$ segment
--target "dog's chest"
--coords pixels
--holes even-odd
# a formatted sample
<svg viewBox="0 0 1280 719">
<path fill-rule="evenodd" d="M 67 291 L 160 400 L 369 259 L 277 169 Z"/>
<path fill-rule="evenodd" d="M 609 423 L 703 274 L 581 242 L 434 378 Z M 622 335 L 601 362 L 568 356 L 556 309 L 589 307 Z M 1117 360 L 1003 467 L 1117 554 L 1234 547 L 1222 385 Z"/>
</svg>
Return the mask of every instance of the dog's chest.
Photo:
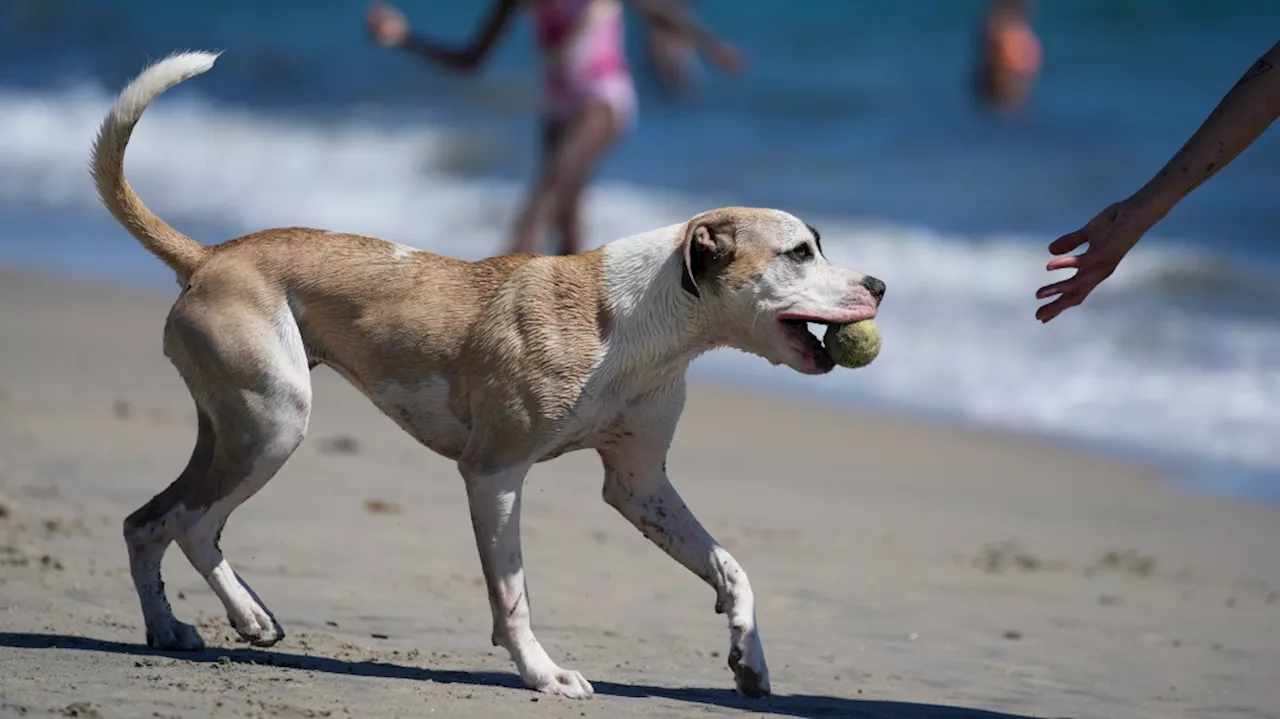
<svg viewBox="0 0 1280 719">
<path fill-rule="evenodd" d="M 617 440 L 621 435 L 624 423 L 622 406 L 609 403 L 594 403 L 589 407 L 581 407 L 572 416 L 571 420 L 561 427 L 559 432 L 550 438 L 538 461 L 545 461 L 573 451 L 604 446 Z"/>
<path fill-rule="evenodd" d="M 667 422 L 672 408 L 677 405 L 678 391 L 654 393 L 651 387 L 642 393 L 629 393 L 585 394 L 568 421 L 545 448 L 538 461 L 545 461 L 569 452 L 584 449 L 597 449 L 624 444 L 639 431 Z M 655 394 L 664 395 L 664 402 L 654 402 Z"/>
</svg>

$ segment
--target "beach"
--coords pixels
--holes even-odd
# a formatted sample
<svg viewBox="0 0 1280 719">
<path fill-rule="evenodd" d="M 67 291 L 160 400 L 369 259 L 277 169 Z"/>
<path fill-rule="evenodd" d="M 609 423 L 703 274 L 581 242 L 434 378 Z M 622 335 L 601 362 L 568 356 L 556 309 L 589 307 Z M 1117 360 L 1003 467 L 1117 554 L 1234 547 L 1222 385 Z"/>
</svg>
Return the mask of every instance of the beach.
<svg viewBox="0 0 1280 719">
<path fill-rule="evenodd" d="M 123 519 L 171 482 L 186 463 L 196 436 L 194 405 L 160 348 L 164 319 L 177 290 L 171 274 L 107 214 L 84 165 L 100 122 L 120 89 L 150 61 L 182 48 L 223 51 L 214 70 L 165 94 L 140 122 L 126 162 L 130 183 L 160 218 L 210 244 L 269 227 L 305 226 L 370 235 L 463 260 L 491 256 L 505 246 L 539 152 L 540 84 L 535 35 L 526 16 L 481 71 L 462 79 L 373 45 L 360 27 L 361 7 L 293 1 L 197 3 L 16 0 L 0 33 L 0 293 L 0 717 L 99 717 L 844 717 L 986 719 L 1275 718 L 1280 708 L 1280 271 L 1274 130 L 1168 215 L 1082 309 L 1045 327 L 1032 320 L 1050 242 L 1145 182 L 1273 39 L 1280 5 L 1259 0 L 1034 4 L 1046 62 L 1035 92 L 1018 116 L 994 117 L 970 96 L 979 3 L 865 4 L 812 0 L 795 9 L 764 0 L 706 0 L 700 17 L 747 54 L 747 74 L 708 77 L 698 94 L 678 99 L 659 92 L 639 16 L 627 14 L 625 43 L 637 90 L 637 120 L 591 177 L 582 224 L 587 248 L 729 204 L 783 208 L 821 230 L 825 259 L 886 281 L 883 352 L 870 368 L 807 377 L 741 353 L 718 351 L 693 363 L 688 403 L 667 466 L 686 502 L 750 575 L 774 696 L 758 701 L 734 693 L 725 623 L 711 589 L 656 548 L 602 500 L 600 459 L 583 451 L 535 467 L 524 500 L 524 553 L 535 631 L 554 660 L 595 684 L 590 701 L 561 700 L 524 689 L 505 651 L 490 645 L 490 615 L 462 483 L 453 464 L 418 445 L 329 369 L 316 369 L 309 437 L 271 484 L 234 513 L 220 546 L 286 631 L 280 644 L 252 649 L 228 625 L 220 601 L 175 547 L 165 557 L 167 592 L 178 617 L 199 627 L 208 649 L 186 655 L 148 649 L 121 530 Z M 483 4 L 436 2 L 406 8 L 415 26 L 446 43 L 476 30 Z"/>
<path fill-rule="evenodd" d="M 586 702 L 557 699 L 523 689 L 505 653 L 489 644 L 490 621 L 461 481 L 451 463 L 418 446 L 334 373 L 317 369 L 309 438 L 275 479 L 233 515 L 221 544 L 228 558 L 276 614 L 287 637 L 270 649 L 251 649 L 230 630 L 217 599 L 176 548 L 166 556 L 165 577 L 176 614 L 199 625 L 209 648 L 193 655 L 148 650 L 120 529 L 124 517 L 169 483 L 185 463 L 194 440 L 194 412 L 185 388 L 160 351 L 161 327 L 173 294 L 8 268 L 0 275 L 0 716 L 165 717 L 227 716 L 490 717 L 757 716 L 993 719 L 997 717 L 1266 717 L 1280 705 L 1280 517 L 1273 508 L 1182 492 L 1151 468 L 1017 437 L 796 400 L 707 380 L 695 382 L 670 457 L 670 475 L 693 510 L 744 566 L 752 583 L 775 696 L 756 702 L 733 693 L 725 626 L 710 589 L 655 548 L 601 500 L 599 459 L 583 451 L 536 467 L 526 492 L 524 538 L 535 631 L 555 659 L 586 674 L 598 693 Z"/>
</svg>

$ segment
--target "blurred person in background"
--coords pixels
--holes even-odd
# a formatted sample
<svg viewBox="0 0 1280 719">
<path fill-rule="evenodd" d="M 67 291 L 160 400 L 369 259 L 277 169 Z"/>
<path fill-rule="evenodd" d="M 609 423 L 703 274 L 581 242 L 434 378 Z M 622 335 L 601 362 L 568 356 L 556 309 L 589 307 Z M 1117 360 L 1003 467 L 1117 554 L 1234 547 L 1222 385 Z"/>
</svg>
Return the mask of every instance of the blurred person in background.
<svg viewBox="0 0 1280 719">
<path fill-rule="evenodd" d="M 1114 272 L 1120 262 L 1150 228 L 1159 222 L 1185 197 L 1229 163 L 1260 136 L 1280 115 L 1280 73 L 1274 70 L 1280 62 L 1280 43 L 1277 43 L 1250 67 L 1224 97 L 1195 133 L 1155 176 L 1133 195 L 1109 206 L 1082 228 L 1059 238 L 1049 245 L 1049 253 L 1059 256 L 1048 262 L 1047 270 L 1075 269 L 1073 277 L 1040 288 L 1035 296 L 1040 300 L 1055 299 L 1037 309 L 1036 318 L 1045 324 L 1069 308 L 1081 304 L 1097 286 Z M 1067 255 L 1086 243 L 1089 248 L 1079 255 Z"/>
<path fill-rule="evenodd" d="M 511 253 L 538 253 L 543 231 L 552 225 L 559 234 L 558 254 L 572 254 L 581 250 L 580 201 L 591 171 L 636 119 L 637 100 L 625 53 L 623 0 L 496 0 L 476 37 L 463 48 L 448 48 L 414 33 L 403 15 L 394 7 L 379 2 L 368 11 L 365 22 L 374 40 L 384 47 L 403 49 L 421 58 L 466 73 L 480 68 L 517 12 L 531 5 L 538 48 L 544 63 L 542 99 L 542 143 L 536 182 L 516 222 Z M 723 71 L 736 73 L 742 69 L 741 54 L 694 22 L 685 9 L 666 0 L 626 0 L 655 26 L 703 51 Z"/>
<path fill-rule="evenodd" d="M 992 0 L 987 6 L 980 32 L 980 48 L 978 54 L 976 79 L 978 98 L 990 108 L 1003 112 L 1011 112 L 1022 108 L 1039 73 L 1041 64 L 1041 48 L 1039 40 L 1030 24 L 1028 3 L 1024 0 Z"/>
</svg>

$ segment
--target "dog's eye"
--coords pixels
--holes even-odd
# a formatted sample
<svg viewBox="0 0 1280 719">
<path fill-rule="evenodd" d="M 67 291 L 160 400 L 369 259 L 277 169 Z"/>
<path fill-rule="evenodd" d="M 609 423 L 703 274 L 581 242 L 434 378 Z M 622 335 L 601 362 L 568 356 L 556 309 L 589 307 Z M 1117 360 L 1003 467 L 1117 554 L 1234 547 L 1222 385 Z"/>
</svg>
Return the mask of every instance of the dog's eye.
<svg viewBox="0 0 1280 719">
<path fill-rule="evenodd" d="M 811 250 L 807 244 L 796 247 L 790 251 L 789 255 L 798 260 L 808 260 L 813 256 Z"/>
</svg>

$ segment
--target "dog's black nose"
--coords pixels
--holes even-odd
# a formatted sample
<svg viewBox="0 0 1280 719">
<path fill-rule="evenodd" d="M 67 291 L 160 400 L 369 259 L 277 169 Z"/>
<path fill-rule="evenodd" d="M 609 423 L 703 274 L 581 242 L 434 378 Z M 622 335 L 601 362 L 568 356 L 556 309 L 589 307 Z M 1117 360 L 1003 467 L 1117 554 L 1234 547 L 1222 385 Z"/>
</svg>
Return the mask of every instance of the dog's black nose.
<svg viewBox="0 0 1280 719">
<path fill-rule="evenodd" d="M 862 282 L 862 284 L 870 293 L 879 304 L 881 302 L 885 293 L 886 287 L 884 282 L 872 276 L 866 276 Z"/>
</svg>

